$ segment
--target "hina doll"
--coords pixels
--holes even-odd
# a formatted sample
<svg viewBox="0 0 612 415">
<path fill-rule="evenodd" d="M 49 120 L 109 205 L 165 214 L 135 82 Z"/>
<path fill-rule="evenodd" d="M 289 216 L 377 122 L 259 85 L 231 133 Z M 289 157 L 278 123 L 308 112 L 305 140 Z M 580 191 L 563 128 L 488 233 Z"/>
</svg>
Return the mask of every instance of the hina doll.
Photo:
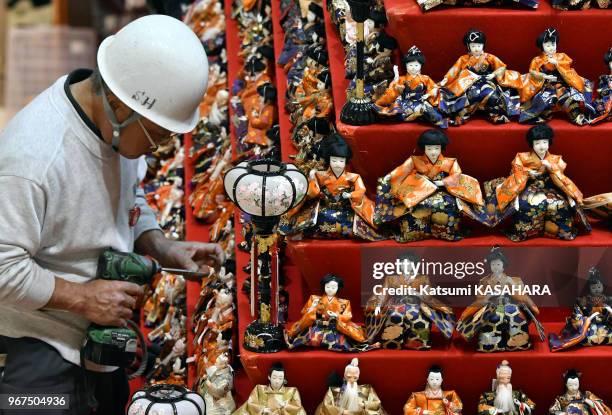
<svg viewBox="0 0 612 415">
<path fill-rule="evenodd" d="M 382 295 L 374 295 L 369 299 L 365 311 L 366 330 L 369 342 L 373 342 L 379 339 L 383 348 L 392 349 L 404 349 L 427 350 L 431 348 L 430 335 L 433 323 L 443 334 L 449 340 L 452 336 L 456 320 L 452 308 L 445 305 L 433 296 L 425 295 L 389 295 L 389 289 L 402 289 L 411 287 L 418 291 L 423 286 L 431 285 L 428 276 L 416 274 L 415 269 L 420 259 L 412 252 L 407 252 L 398 256 L 403 271 L 400 275 L 384 277 Z"/>
<path fill-rule="evenodd" d="M 351 149 L 338 133 L 334 133 L 327 137 L 321 145 L 321 153 L 328 167 L 327 171 L 310 171 L 309 186 L 305 201 L 286 214 L 281 223 L 280 232 L 287 235 L 295 235 L 301 233 L 306 237 L 323 238 L 359 238 L 369 240 L 380 239 L 373 222 L 374 204 L 366 195 L 366 189 L 361 178 L 358 174 L 347 172 L 346 167 L 352 155 Z"/>
<path fill-rule="evenodd" d="M 564 173 L 566 164 L 560 155 L 550 154 L 549 149 L 553 142 L 554 132 L 548 125 L 536 125 L 527 132 L 527 140 L 532 150 L 528 152 L 518 153 L 513 160 L 511 174 L 506 178 L 498 178 L 484 184 L 488 208 L 494 213 L 489 222 L 496 224 L 507 218 L 511 218 L 509 229 L 505 232 L 507 237 L 513 241 L 518 242 L 534 237 L 544 236 L 566 240 L 573 240 L 579 232 L 575 222 L 580 221 L 588 233 L 591 229 L 582 209 L 583 195 L 573 182 Z"/>
<path fill-rule="evenodd" d="M 551 3 L 552 7 L 557 9 L 564 10 L 586 10 L 592 7 L 598 7 L 602 9 L 608 8 L 612 3 L 612 1 L 608 0 L 552 0 Z"/>
<path fill-rule="evenodd" d="M 519 122 L 524 123 L 541 123 L 549 120 L 554 112 L 565 112 L 572 123 L 579 125 L 587 124 L 593 112 L 592 103 L 592 86 L 589 80 L 581 77 L 572 67 L 573 60 L 564 53 L 558 53 L 559 35 L 557 29 L 549 28 L 538 36 L 536 43 L 543 53 L 532 59 L 527 77 L 521 91 L 521 108 Z"/>
<path fill-rule="evenodd" d="M 330 385 L 327 391 L 323 401 L 316 409 L 315 415 L 385 415 L 386 413 L 374 389 L 371 385 L 360 385 L 358 382 L 360 375 L 359 363 L 357 358 L 353 358 L 350 364 L 345 367 L 344 374 L 344 378 L 340 386 Z"/>
<path fill-rule="evenodd" d="M 323 295 L 311 295 L 308 301 L 301 311 L 302 317 L 286 331 L 286 340 L 289 350 L 304 346 L 325 348 L 332 351 L 349 352 L 369 351 L 379 346 L 366 344 L 366 334 L 363 328 L 352 321 L 352 313 L 350 301 L 336 296 L 339 289 L 343 289 L 344 281 L 339 277 L 329 273 L 321 281 L 321 287 Z"/>
<path fill-rule="evenodd" d="M 610 229 L 612 229 L 612 192 L 608 192 L 610 193 L 605 193 L 596 195 L 583 199 L 583 207 L 586 212 L 591 216 L 604 220 L 607 224 Z"/>
<path fill-rule="evenodd" d="M 565 326 L 559 335 L 551 334 L 549 340 L 551 351 L 565 350 L 573 347 L 607 345 L 612 345 L 612 297 L 607 296 L 605 292 L 606 286 L 598 268 L 590 268 L 587 284 L 588 294 L 577 299 L 572 315 L 567 318 Z"/>
<path fill-rule="evenodd" d="M 519 114 L 519 95 L 518 91 L 522 86 L 521 76 L 517 71 L 508 70 L 505 64 L 495 55 L 485 52 L 486 36 L 482 31 L 472 29 L 465 34 L 463 42 L 469 53 L 460 57 L 439 84 L 442 88 L 439 106 L 440 111 L 448 116 L 452 125 L 461 125 L 479 110 L 485 112 L 491 121 L 495 123 L 504 123 L 509 122 L 511 118 Z"/>
<path fill-rule="evenodd" d="M 549 410 L 549 415 L 612 415 L 612 411 L 603 401 L 590 391 L 582 392 L 580 389 L 580 380 L 581 374 L 575 369 L 570 369 L 564 374 L 565 390 L 564 394 L 556 397 L 554 402 Z"/>
<path fill-rule="evenodd" d="M 595 118 L 591 120 L 591 124 L 595 124 L 599 122 L 612 120 L 612 47 L 604 56 L 604 62 L 609 70 L 609 74 L 600 76 L 599 78 L 597 91 L 598 97 L 593 106 L 594 106 L 596 114 Z"/>
<path fill-rule="evenodd" d="M 247 133 L 244 139 L 244 143 L 266 147 L 272 144 L 271 140 L 266 135 L 267 131 L 273 126 L 276 121 L 276 99 L 277 95 L 276 88 L 270 83 L 266 82 L 257 87 L 257 95 L 251 99 L 245 100 L 243 102 L 244 109 L 248 119 L 248 126 Z"/>
<path fill-rule="evenodd" d="M 386 118 L 408 122 L 420 120 L 424 120 L 442 128 L 448 128 L 448 120 L 436 109 L 439 102 L 439 90 L 436 84 L 429 76 L 421 74 L 421 69 L 425 62 L 425 57 L 416 46 L 412 46 L 402 58 L 402 62 L 406 70 L 406 75 L 400 76 L 396 66 L 394 67 L 395 77 L 385 92 L 375 103 L 375 110 L 382 119 Z"/>
<path fill-rule="evenodd" d="M 432 237 L 452 241 L 460 240 L 463 236 L 460 227 L 462 213 L 484 223 L 486 219 L 481 208 L 484 203 L 479 183 L 474 177 L 463 174 L 456 159 L 444 157 L 442 152 L 450 140 L 442 131 L 432 129 L 422 133 L 418 139 L 417 144 L 426 154 L 410 156 L 405 162 L 378 182 L 375 218 L 375 224 L 392 222 L 397 225 L 399 230 L 396 239 L 400 242 L 414 241 Z"/>
<path fill-rule="evenodd" d="M 215 364 L 207 369 L 207 374 L 206 379 L 201 381 L 198 389 L 198 393 L 203 396 L 206 403 L 206 415 L 229 415 L 233 413 L 236 407 L 232 395 L 233 383 L 234 385 L 232 369 L 229 365 L 229 358 L 225 353 L 217 358 Z"/>
<path fill-rule="evenodd" d="M 530 349 L 532 345 L 529 334 L 529 326 L 532 321 L 535 325 L 541 340 L 545 340 L 543 329 L 536 317 L 539 313 L 538 308 L 529 296 L 514 292 L 524 285 L 521 278 L 508 276 L 505 271 L 509 262 L 499 247 L 492 249 L 485 259 L 490 268 L 490 274 L 480 280 L 479 284 L 485 292 L 489 289 L 491 294 L 479 295 L 473 303 L 465 309 L 458 321 L 456 329 L 462 337 L 468 341 L 477 335 L 477 352 L 490 352 L 517 351 Z M 496 290 L 502 294 L 496 295 Z"/>
<path fill-rule="evenodd" d="M 314 117 L 295 128 L 292 135 L 292 142 L 299 151 L 296 157 L 296 162 L 302 170 L 309 171 L 316 167 L 316 162 L 313 163 L 314 159 L 318 158 L 317 155 L 320 151 L 320 146 L 324 139 L 332 133 L 332 125 L 328 118 Z"/>
<path fill-rule="evenodd" d="M 412 393 L 410 397 L 403 408 L 403 415 L 436 415 L 440 414 L 451 415 L 460 415 L 462 411 L 463 405 L 458 395 L 454 390 L 446 391 L 442 389 L 443 376 L 442 375 L 442 369 L 437 364 L 428 369 L 427 384 L 424 391 Z"/>
<path fill-rule="evenodd" d="M 300 84 L 296 87 L 292 103 L 286 105 L 294 111 L 290 111 L 290 117 L 292 124 L 296 125 L 306 122 L 315 117 L 322 118 L 329 118 L 333 109 L 333 100 L 331 94 L 331 77 L 328 70 L 323 70 L 316 76 L 309 71 L 305 71 L 304 78 Z"/>
<path fill-rule="evenodd" d="M 508 363 L 505 359 L 496 369 L 496 378 L 492 383 L 492 391 L 481 394 L 477 411 L 477 415 L 528 415 L 533 414 L 535 407 L 535 403 L 529 399 L 523 391 L 519 389 L 514 389 L 511 383 L 512 370 Z"/>
<path fill-rule="evenodd" d="M 277 362 L 271 366 L 268 377 L 269 385 L 256 385 L 249 396 L 247 400 L 233 415 L 258 415 L 262 414 L 277 415 L 306 415 L 305 409 L 302 406 L 299 390 L 295 387 L 286 386 L 285 370 L 281 362 Z"/>
</svg>

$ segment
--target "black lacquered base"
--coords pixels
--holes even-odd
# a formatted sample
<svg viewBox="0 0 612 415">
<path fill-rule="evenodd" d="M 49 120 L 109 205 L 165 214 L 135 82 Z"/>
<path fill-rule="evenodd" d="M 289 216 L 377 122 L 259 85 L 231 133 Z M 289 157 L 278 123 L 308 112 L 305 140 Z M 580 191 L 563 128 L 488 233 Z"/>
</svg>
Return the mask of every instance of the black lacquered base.
<svg viewBox="0 0 612 415">
<path fill-rule="evenodd" d="M 361 99 L 353 98 L 347 101 L 342 109 L 340 116 L 341 121 L 346 124 L 359 126 L 372 124 L 376 122 L 376 114 L 373 105 L 369 99 Z"/>
<path fill-rule="evenodd" d="M 258 320 L 255 320 L 247 326 L 244 339 L 244 348 L 250 351 L 260 353 L 275 353 L 280 351 L 285 348 L 285 343 L 283 333 L 284 328 L 280 325 L 274 325 L 270 323 L 262 323 Z"/>
</svg>

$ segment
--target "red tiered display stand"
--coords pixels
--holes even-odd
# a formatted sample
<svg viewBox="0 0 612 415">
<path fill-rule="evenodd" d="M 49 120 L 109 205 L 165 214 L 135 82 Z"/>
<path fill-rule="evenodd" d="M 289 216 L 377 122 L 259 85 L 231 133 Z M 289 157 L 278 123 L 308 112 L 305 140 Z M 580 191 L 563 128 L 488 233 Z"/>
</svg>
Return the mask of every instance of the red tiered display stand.
<svg viewBox="0 0 612 415">
<path fill-rule="evenodd" d="M 479 393 L 490 389 L 496 366 L 502 359 L 508 359 L 513 369 L 513 385 L 523 389 L 538 404 L 534 415 L 546 413 L 555 396 L 563 392 L 562 373 L 573 366 L 584 372 L 581 383 L 605 400 L 612 401 L 612 384 L 609 379 L 612 368 L 612 350 L 608 347 L 583 348 L 555 354 L 549 352 L 547 342 L 536 341 L 533 351 L 487 354 L 474 352 L 472 347 L 456 337 L 447 343 L 436 331 L 433 350 L 424 352 L 379 350 L 360 354 L 345 354 L 313 349 L 264 354 L 247 351 L 242 344 L 245 328 L 255 317 L 250 315 L 248 296 L 238 291 L 239 355 L 251 385 L 247 391 L 237 384 L 237 405 L 242 404 L 254 383 L 267 383 L 268 368 L 278 360 L 284 364 L 289 385 L 298 387 L 307 412 L 311 414 L 324 397 L 327 376 L 334 370 L 341 373 L 352 357 L 360 357 L 361 382 L 373 384 L 389 414 L 399 414 L 411 391 L 423 390 L 427 368 L 434 363 L 444 366 L 444 387 L 456 389 L 464 402 L 464 414 L 475 414 Z M 516 69 L 525 71 L 531 57 L 537 53 L 534 42 L 537 34 L 547 26 L 557 24 L 561 32 L 561 49 L 575 58 L 579 72 L 592 79 L 605 70 L 601 57 L 609 45 L 602 46 L 601 36 L 608 41 L 612 38 L 612 25 L 592 27 L 606 16 L 612 18 L 609 11 L 562 13 L 552 10 L 545 0 L 539 10 L 459 9 L 434 11 L 424 15 L 412 0 L 386 0 L 391 34 L 397 36 L 403 51 L 415 41 L 427 56 L 426 72 L 438 80 L 462 52 L 461 39 L 466 29 L 475 25 L 486 31 L 489 38 L 488 49 L 497 54 L 510 65 L 517 64 Z M 539 238 L 519 244 L 512 243 L 494 231 L 477 228 L 472 236 L 456 244 L 432 240 L 402 245 L 387 241 L 367 244 L 362 242 L 309 240 L 288 243 L 287 254 L 282 266 L 290 299 L 289 322 L 296 321 L 309 295 L 319 292 L 318 280 L 327 272 L 337 273 L 345 279 L 345 288 L 338 295 L 351 300 L 355 322 L 363 322 L 363 314 L 360 308 L 360 258 L 364 247 L 489 247 L 496 244 L 526 247 L 549 246 L 611 246 L 612 238 L 608 230 L 596 224 L 593 233 L 570 242 Z M 450 142 L 445 154 L 459 159 L 463 171 L 483 181 L 508 174 L 514 153 L 527 150 L 525 134 L 529 126 L 515 124 L 498 126 L 476 119 L 463 126 L 449 129 Z M 352 170 L 362 175 L 370 191 L 374 191 L 377 179 L 405 160 L 414 150 L 419 133 L 429 127 L 423 124 L 402 124 L 353 127 L 337 122 L 338 129 L 353 148 Z M 569 165 L 567 173 L 587 196 L 611 190 L 606 160 L 612 148 L 612 125 L 579 128 L 562 119 L 552 121 L 556 136 L 553 152 L 561 153 Z M 344 52 L 336 31 L 325 9 L 327 39 L 337 120 L 345 100 L 347 82 L 344 78 Z M 290 139 L 290 122 L 284 110 L 286 79 L 283 69 L 277 66 L 276 71 L 283 161 L 290 162 L 295 150 Z M 558 332 L 569 309 L 544 309 L 541 316 L 547 333 Z M 279 57 L 284 38 L 279 21 L 279 0 L 272 0 L 275 53 Z M 237 282 L 240 289 L 248 277 L 241 269 L 250 260 L 247 253 L 236 251 Z M 573 34 L 588 33 L 590 27 L 594 34 L 589 37 L 581 35 L 586 49 L 582 55 L 575 51 L 576 43 L 569 40 Z M 228 60 L 233 61 L 230 45 L 235 37 L 235 25 L 228 20 Z M 235 219 L 237 244 L 243 239 L 238 214 Z M 394 28 L 399 28 L 404 37 L 392 32 Z"/>
</svg>

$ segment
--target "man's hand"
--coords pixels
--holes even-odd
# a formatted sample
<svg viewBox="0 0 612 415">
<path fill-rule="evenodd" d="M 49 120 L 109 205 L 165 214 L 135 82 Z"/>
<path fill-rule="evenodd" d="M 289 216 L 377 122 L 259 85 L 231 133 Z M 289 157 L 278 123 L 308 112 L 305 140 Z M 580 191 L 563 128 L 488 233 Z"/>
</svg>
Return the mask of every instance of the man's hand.
<svg viewBox="0 0 612 415">
<path fill-rule="evenodd" d="M 143 287 L 136 284 L 122 281 L 93 280 L 83 284 L 75 283 L 56 277 L 55 289 L 53 295 L 46 308 L 65 310 L 81 315 L 93 322 L 105 326 L 117 326 L 122 327 L 126 326 L 126 320 L 131 319 L 137 298 L 143 295 Z"/>
</svg>

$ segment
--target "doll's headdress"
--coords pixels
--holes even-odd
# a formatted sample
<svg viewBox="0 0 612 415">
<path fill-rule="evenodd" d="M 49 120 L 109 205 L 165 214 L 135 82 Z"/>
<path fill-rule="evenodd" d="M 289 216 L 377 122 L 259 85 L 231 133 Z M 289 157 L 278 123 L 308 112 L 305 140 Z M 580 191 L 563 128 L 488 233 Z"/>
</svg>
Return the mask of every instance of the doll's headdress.
<svg viewBox="0 0 612 415">
<path fill-rule="evenodd" d="M 273 371 L 282 371 L 284 374 L 285 370 L 285 369 L 282 363 L 283 362 L 276 362 L 272 364 L 269 370 L 269 375 L 271 375 Z"/>
<path fill-rule="evenodd" d="M 274 50 L 272 46 L 268 45 L 262 45 L 257 48 L 256 51 L 258 53 L 269 60 L 273 60 L 274 58 Z"/>
<path fill-rule="evenodd" d="M 266 65 L 259 59 L 257 57 L 253 56 L 247 62 L 245 66 L 246 71 L 251 75 L 255 75 L 257 73 L 262 72 L 266 69 Z"/>
<path fill-rule="evenodd" d="M 572 368 L 572 369 L 567 370 L 563 375 L 565 382 L 570 379 L 579 379 L 582 375 L 582 373 L 577 371 L 577 370 Z"/>
<path fill-rule="evenodd" d="M 512 374 L 512 369 L 509 365 L 509 363 L 507 360 L 503 360 L 497 367 L 496 371 L 496 375 L 498 376 L 502 373 L 507 372 L 511 374 Z"/>
<path fill-rule="evenodd" d="M 331 79 L 330 72 L 327 70 L 323 70 L 317 75 L 317 79 L 322 82 L 325 86 L 327 88 L 329 88 L 331 85 Z"/>
<path fill-rule="evenodd" d="M 442 374 L 442 369 L 440 365 L 434 364 L 428 370 L 428 375 L 431 373 L 438 373 Z"/>
<path fill-rule="evenodd" d="M 464 35 L 463 42 L 464 44 L 469 51 L 469 44 L 472 43 L 482 44 L 485 45 L 486 43 L 486 37 L 485 33 L 477 29 L 471 29 Z"/>
<path fill-rule="evenodd" d="M 560 38 L 558 30 L 555 28 L 550 27 L 541 33 L 536 40 L 536 45 L 543 51 L 543 44 L 547 42 L 553 42 L 558 44 Z"/>
<path fill-rule="evenodd" d="M 272 101 L 276 100 L 277 94 L 276 88 L 271 84 L 271 83 L 267 82 L 262 84 L 257 87 L 257 93 L 267 101 Z"/>
<path fill-rule="evenodd" d="M 505 267 L 506 266 L 508 265 L 508 260 L 501 248 L 502 247 L 496 246 L 494 246 L 486 256 L 485 258 L 485 262 L 489 264 L 493 261 L 496 260 L 501 260 Z"/>
<path fill-rule="evenodd" d="M 409 62 L 416 61 L 423 65 L 425 64 L 425 57 L 421 51 L 417 46 L 413 45 L 406 53 L 402 58 L 402 64 L 407 65 Z"/>
<path fill-rule="evenodd" d="M 443 132 L 439 130 L 435 129 L 430 129 L 423 132 L 419 137 L 417 141 L 417 145 L 422 149 L 424 149 L 426 145 L 440 145 L 444 149 L 449 142 L 447 135 Z"/>
</svg>

